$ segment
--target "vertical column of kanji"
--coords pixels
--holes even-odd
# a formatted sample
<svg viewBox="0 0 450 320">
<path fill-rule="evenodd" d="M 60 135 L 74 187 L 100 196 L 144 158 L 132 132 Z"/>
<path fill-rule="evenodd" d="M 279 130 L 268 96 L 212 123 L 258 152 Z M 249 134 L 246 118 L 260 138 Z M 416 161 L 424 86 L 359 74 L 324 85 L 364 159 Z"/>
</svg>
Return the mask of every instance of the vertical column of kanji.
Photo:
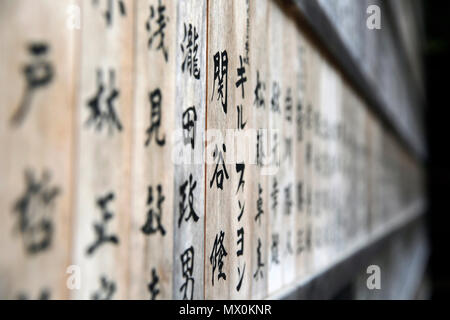
<svg viewBox="0 0 450 320">
<path fill-rule="evenodd" d="M 176 78 L 175 129 L 176 138 L 172 160 L 175 164 L 174 195 L 174 217 L 173 288 L 173 297 L 177 299 L 204 299 L 204 225 L 205 170 L 204 163 L 204 140 L 206 113 L 206 50 L 207 32 L 206 17 L 207 11 L 206 0 L 190 0 L 177 2 L 177 14 L 176 27 L 177 31 L 176 46 Z"/>
<path fill-rule="evenodd" d="M 263 0 L 250 1 L 250 42 L 249 47 L 250 51 L 249 82 L 250 107 L 248 114 L 247 127 L 255 137 L 254 144 L 250 145 L 249 149 L 254 151 L 248 175 L 253 178 L 249 180 L 246 204 L 251 221 L 252 235 L 251 249 L 252 259 L 251 268 L 252 286 L 252 298 L 261 299 L 267 296 L 268 262 L 267 227 L 268 212 L 268 177 L 266 172 L 265 163 L 267 152 L 267 133 L 269 102 L 267 83 L 268 69 L 267 63 L 268 33 L 267 23 L 268 15 L 268 0 Z"/>
<path fill-rule="evenodd" d="M 282 105 L 283 107 L 282 92 L 285 90 L 283 78 L 283 49 L 285 33 L 285 29 L 283 23 L 284 16 L 278 3 L 273 2 L 269 2 L 268 37 L 269 37 L 268 48 L 269 61 L 268 84 L 269 97 L 268 118 L 269 161 L 268 184 L 269 196 L 268 201 L 269 209 L 268 240 L 267 244 L 270 249 L 268 266 L 269 264 L 268 294 L 270 295 L 282 287 L 282 269 L 283 259 L 282 252 L 285 241 L 283 214 L 282 210 L 283 206 L 281 202 L 282 197 L 282 172 L 280 168 L 283 137 L 282 124 L 283 114 Z"/>
<path fill-rule="evenodd" d="M 315 47 L 311 44 L 309 52 L 309 62 L 310 68 L 308 73 L 309 77 L 308 81 L 309 83 L 307 97 L 307 119 L 309 130 L 309 141 L 307 145 L 306 155 L 306 161 L 308 166 L 309 186 L 307 193 L 307 212 L 309 219 L 307 234 L 307 241 L 310 247 L 309 264 L 310 273 L 315 273 L 316 269 L 317 229 L 319 225 L 317 210 L 318 202 L 317 203 L 318 177 L 316 170 L 316 157 L 319 152 L 319 143 L 317 135 L 317 121 L 319 109 L 320 77 L 320 68 L 321 58 Z"/>
<path fill-rule="evenodd" d="M 306 177 L 305 148 L 306 132 L 305 128 L 306 124 L 305 114 L 306 104 L 305 100 L 306 80 L 307 79 L 306 50 L 305 44 L 306 40 L 301 33 L 298 27 L 295 28 L 295 53 L 293 56 L 296 61 L 295 75 L 296 79 L 296 87 L 294 90 L 296 101 L 294 106 L 295 110 L 295 117 L 296 127 L 294 140 L 295 148 L 294 156 L 295 160 L 294 169 L 295 167 L 295 183 L 296 205 L 295 216 L 296 224 L 294 236 L 295 242 L 296 270 L 296 278 L 299 279 L 304 277 L 306 273 L 306 265 L 305 260 L 307 247 L 306 246 L 306 215 L 305 190 Z"/>
<path fill-rule="evenodd" d="M 231 222 L 232 245 L 230 254 L 235 258 L 230 271 L 230 299 L 251 299 L 252 263 L 252 247 L 251 243 L 253 230 L 252 222 L 254 218 L 250 206 L 250 201 L 254 195 L 255 189 L 251 182 L 253 176 L 249 174 L 250 167 L 255 165 L 253 148 L 256 141 L 256 135 L 246 126 L 253 109 L 251 102 L 252 92 L 249 84 L 250 70 L 249 43 L 250 21 L 250 0 L 233 1 L 233 7 L 231 11 L 230 21 L 233 25 L 233 34 L 234 50 L 230 51 L 232 56 L 233 68 L 231 72 L 231 89 L 234 93 L 234 105 L 229 105 L 235 110 L 234 119 L 229 119 L 236 124 L 230 126 L 234 131 L 230 146 L 234 146 L 234 156 L 232 166 L 232 202 L 230 207 L 232 211 Z M 227 135 L 232 135 L 229 130 Z"/>
<path fill-rule="evenodd" d="M 0 296 L 4 299 L 67 299 L 69 292 L 66 283 L 66 271 L 70 264 L 71 226 L 69 222 L 71 217 L 72 188 L 74 92 L 77 60 L 76 53 L 77 38 L 80 19 L 78 1 L 41 1 L 7 0 L 0 3 L 0 99 L 0 143 L 2 150 L 0 161 L 0 269 Z"/>
<path fill-rule="evenodd" d="M 316 207 L 315 216 L 317 220 L 315 236 L 315 242 L 316 248 L 315 261 L 316 269 L 319 269 L 325 265 L 325 251 L 326 245 L 325 241 L 326 229 L 326 219 L 327 211 L 324 205 L 324 196 L 328 186 L 323 159 L 328 153 L 328 143 L 326 133 L 328 122 L 328 111 L 330 104 L 333 99 L 334 87 L 333 74 L 327 61 L 320 56 L 321 61 L 319 71 L 318 104 L 314 119 L 316 140 L 317 142 L 315 150 L 314 163 L 317 186 L 315 194 Z"/>
<path fill-rule="evenodd" d="M 341 209 L 339 213 L 338 221 L 339 239 L 339 254 L 343 254 L 346 249 L 346 242 L 348 218 L 347 195 L 347 186 L 348 182 L 347 169 L 347 161 L 348 157 L 347 140 L 348 111 L 348 104 L 346 98 L 348 89 L 348 85 L 343 85 L 343 94 L 341 112 L 341 119 L 342 117 L 340 135 L 341 154 L 339 163 L 341 180 L 340 185 L 340 197 Z"/>
<path fill-rule="evenodd" d="M 284 31 L 282 49 L 282 76 L 284 87 L 282 91 L 282 100 L 281 104 L 283 108 L 282 119 L 281 141 L 280 182 L 280 203 L 283 222 L 281 231 L 284 237 L 284 241 L 280 246 L 280 251 L 282 258 L 282 279 L 284 287 L 290 284 L 295 280 L 296 274 L 295 235 L 296 237 L 296 183 L 295 162 L 296 148 L 295 139 L 296 135 L 295 108 L 297 104 L 297 76 L 300 62 L 297 52 L 297 47 L 294 20 L 290 17 L 286 16 L 286 11 L 293 8 L 287 7 L 282 22 Z"/>
<path fill-rule="evenodd" d="M 173 130 L 175 102 L 175 92 L 176 42 L 176 6 L 173 1 L 155 0 L 136 1 L 135 32 L 134 110 L 129 110 L 134 114 L 132 129 L 133 162 L 132 177 L 132 208 L 130 238 L 130 297 L 136 299 L 172 299 L 172 291 L 173 203 L 173 164 L 171 160 L 171 138 Z"/>
<path fill-rule="evenodd" d="M 360 126 L 359 120 L 360 116 L 360 111 L 357 102 L 355 93 L 352 89 L 350 92 L 351 93 L 349 105 L 351 106 L 350 110 L 351 114 L 350 119 L 351 137 L 352 137 L 350 146 L 351 150 L 351 195 L 349 202 L 351 203 L 351 214 L 352 226 L 351 239 L 350 243 L 355 247 L 358 242 L 359 232 L 359 222 L 358 201 L 357 197 L 359 192 L 358 187 L 359 185 L 357 173 L 358 161 L 358 137 Z"/>
<path fill-rule="evenodd" d="M 373 232 L 374 222 L 374 205 L 375 201 L 374 190 L 373 175 L 375 163 L 374 160 L 374 138 L 375 122 L 374 114 L 368 109 L 367 116 L 366 138 L 367 140 L 367 163 L 366 167 L 367 191 L 367 199 L 368 213 L 367 221 L 368 225 L 367 236 L 370 238 Z"/>
<path fill-rule="evenodd" d="M 134 20 L 134 1 L 127 0 L 84 1 L 82 9 L 81 78 L 78 95 L 78 112 L 77 116 L 78 140 L 77 151 L 78 159 L 76 171 L 75 227 L 74 234 L 75 238 L 74 261 L 81 269 L 81 289 L 74 292 L 74 299 L 123 299 L 127 297 L 128 285 L 129 221 L 131 214 L 131 149 L 133 104 Z M 156 188 L 153 195 L 153 201 L 157 203 L 163 195 Z"/>
<path fill-rule="evenodd" d="M 343 123 L 344 119 L 343 112 L 343 107 L 344 103 L 343 98 L 346 87 L 346 83 L 341 77 L 341 92 L 340 94 L 341 98 L 336 107 L 335 140 L 335 146 L 336 150 L 334 168 L 335 171 L 333 180 L 332 193 L 334 200 L 334 209 L 332 209 L 332 216 L 333 214 L 332 222 L 334 230 L 333 231 L 332 249 L 334 254 L 334 259 L 338 259 L 342 255 L 342 250 L 341 246 L 342 242 L 341 224 L 343 212 L 343 197 L 341 189 L 343 185 L 342 160 L 345 153 L 343 149 L 342 136 L 343 138 Z"/>
<path fill-rule="evenodd" d="M 313 99 L 314 79 L 316 78 L 314 58 L 311 44 L 306 37 L 304 37 L 303 56 L 302 61 L 303 59 L 304 85 L 305 85 L 303 103 L 303 137 L 304 151 L 302 155 L 304 166 L 304 177 L 303 192 L 304 196 L 303 205 L 304 214 L 303 233 L 303 241 L 304 246 L 303 255 L 303 264 L 304 275 L 310 274 L 312 270 L 313 249 L 312 244 L 312 229 L 313 225 L 312 206 L 312 196 L 313 178 L 312 174 L 313 164 L 312 160 L 313 116 Z"/>
<path fill-rule="evenodd" d="M 341 111 L 342 105 L 342 100 L 344 81 L 341 75 L 334 69 L 336 74 L 335 81 L 335 97 L 336 101 L 331 105 L 329 133 L 330 149 L 330 154 L 328 158 L 327 165 L 330 178 L 328 193 L 328 218 L 327 237 L 328 259 L 330 263 L 338 258 L 338 249 L 337 245 L 338 239 L 338 227 L 339 217 L 342 211 L 339 192 L 341 183 L 341 178 L 340 171 L 338 167 L 340 160 L 341 151 L 340 140 L 340 125 L 342 121 L 342 115 Z"/>
<path fill-rule="evenodd" d="M 342 112 L 343 98 L 345 83 L 341 75 L 338 75 L 337 79 L 336 96 L 337 101 L 334 105 L 331 134 L 332 140 L 332 155 L 329 160 L 330 162 L 330 169 L 332 176 L 329 194 L 331 201 L 329 205 L 330 217 L 329 233 L 331 234 L 329 245 L 329 254 L 331 255 L 331 259 L 336 260 L 339 256 L 339 225 L 342 214 L 342 197 L 340 191 L 342 183 L 342 173 L 340 165 L 341 164 L 342 154 L 341 134 L 343 117 Z"/>
<path fill-rule="evenodd" d="M 384 205 L 382 181 L 384 175 L 383 160 L 384 137 L 381 124 L 379 121 L 375 120 L 374 141 L 374 159 L 375 165 L 374 175 L 375 193 L 374 214 L 374 219 L 376 222 L 374 228 L 374 233 L 378 232 L 381 227 L 382 220 L 383 216 L 383 211 Z"/>
<path fill-rule="evenodd" d="M 242 167 L 236 167 L 236 152 L 234 134 L 238 117 L 238 110 L 237 105 L 241 100 L 240 86 L 236 87 L 239 77 L 236 72 L 240 67 L 239 55 L 242 55 L 243 48 L 237 48 L 236 26 L 246 23 L 238 21 L 235 10 L 245 10 L 245 0 L 237 1 L 208 1 L 208 46 L 207 57 L 208 61 L 207 92 L 207 118 L 206 181 L 207 185 L 206 198 L 205 275 L 205 298 L 231 298 L 235 291 L 238 275 L 242 270 L 238 271 L 238 258 L 236 249 L 242 242 L 237 242 L 245 235 L 236 231 L 236 222 L 239 215 L 238 206 L 240 198 L 237 197 L 235 180 L 239 181 Z"/>
<path fill-rule="evenodd" d="M 327 61 L 323 61 L 321 69 L 321 78 L 320 101 L 321 110 L 319 124 L 319 133 L 322 145 L 317 159 L 318 163 L 318 169 L 321 181 L 320 200 L 321 209 L 320 214 L 321 225 L 320 230 L 320 244 L 319 265 L 323 267 L 331 263 L 334 258 L 334 252 L 332 245 L 334 243 L 335 231 L 335 227 L 334 220 L 338 210 L 336 193 L 338 194 L 339 187 L 336 183 L 337 174 L 335 168 L 337 153 L 337 125 L 339 121 L 339 108 L 341 104 L 342 88 L 341 78 L 334 68 Z"/>
<path fill-rule="evenodd" d="M 357 132 L 357 116 L 358 111 L 353 90 L 349 90 L 347 103 L 349 107 L 347 114 L 348 120 L 348 128 L 350 133 L 349 138 L 349 187 L 348 193 L 349 219 L 349 227 L 348 247 L 352 250 L 356 247 L 358 231 L 357 200 L 356 198 L 357 190 L 356 163 L 357 163 L 356 154 Z"/>
<path fill-rule="evenodd" d="M 377 163 L 378 145 L 377 141 L 378 135 L 376 119 L 374 114 L 372 115 L 369 127 L 370 144 L 369 142 L 370 150 L 370 171 L 369 175 L 370 191 L 370 208 L 371 232 L 370 232 L 372 236 L 376 228 L 377 218 L 377 213 L 379 206 L 377 194 L 376 174 L 378 166 Z"/>
<path fill-rule="evenodd" d="M 354 231 L 354 221 L 355 223 L 352 197 L 353 199 L 353 176 L 352 172 L 353 158 L 352 142 L 353 136 L 353 119 L 354 115 L 353 111 L 353 107 L 351 99 L 351 90 L 348 86 L 344 92 L 343 101 L 343 115 L 345 120 L 344 125 L 344 145 L 345 153 L 343 161 L 344 175 L 343 193 L 344 197 L 344 206 L 343 229 L 344 239 L 343 241 L 346 253 L 352 246 L 352 239 Z"/>
<path fill-rule="evenodd" d="M 339 256 L 343 255 L 346 249 L 346 232 L 348 211 L 347 204 L 347 186 L 348 182 L 347 171 L 346 171 L 348 155 L 347 143 L 347 104 L 346 97 L 348 89 L 348 83 L 344 83 L 342 87 L 342 97 L 340 111 L 339 140 L 339 159 L 338 163 L 339 177 L 339 192 L 338 194 L 339 208 L 337 212 L 337 228 L 338 232 L 337 241 L 337 252 Z"/>
<path fill-rule="evenodd" d="M 372 130 L 373 114 L 370 108 L 366 108 L 366 115 L 365 140 L 366 142 L 364 159 L 365 163 L 364 164 L 364 168 L 365 172 L 364 175 L 366 182 L 365 186 L 366 204 L 367 209 L 366 214 L 366 238 L 370 238 L 371 233 L 372 229 L 371 210 L 372 197 L 371 175 L 372 166 L 371 159 L 372 154 L 371 145 L 372 140 L 371 138 Z"/>
<path fill-rule="evenodd" d="M 354 91 L 352 91 L 352 102 L 353 126 L 352 124 L 353 132 L 353 137 L 354 137 L 352 146 L 353 154 L 352 161 L 353 159 L 353 188 L 352 197 L 353 195 L 352 203 L 354 207 L 352 211 L 354 212 L 354 234 L 353 232 L 354 241 L 351 242 L 356 245 L 360 243 L 361 219 L 360 203 L 362 199 L 361 198 L 361 188 L 360 190 L 361 180 L 359 174 L 359 169 L 360 153 L 359 153 L 361 142 L 361 107 L 358 103 L 357 97 Z"/>
<path fill-rule="evenodd" d="M 356 113 L 353 92 L 351 88 L 347 93 L 347 99 L 346 103 L 348 107 L 346 114 L 348 122 L 347 128 L 349 133 L 348 140 L 348 187 L 347 191 L 348 215 L 348 229 L 347 246 L 349 250 L 352 250 L 355 246 L 357 230 L 357 224 L 356 199 L 355 195 L 356 191 L 355 162 L 356 126 Z"/>
<path fill-rule="evenodd" d="M 317 83 L 316 99 L 313 122 L 313 130 L 314 134 L 313 145 L 314 152 L 313 155 L 314 181 L 313 204 L 314 226 L 313 240 L 315 248 L 314 257 L 314 267 L 316 271 L 319 271 L 322 265 L 323 245 L 323 232 L 324 222 L 323 205 L 321 197 L 322 195 L 322 189 L 325 184 L 322 175 L 320 158 L 326 146 L 325 141 L 322 139 L 321 132 L 323 125 L 322 121 L 323 121 L 325 111 L 324 109 L 325 101 L 322 92 L 324 87 L 326 87 L 326 77 L 324 73 L 324 70 L 326 62 L 321 52 L 315 46 L 315 53 L 317 56 L 318 61 L 317 70 L 318 74 Z"/>
<path fill-rule="evenodd" d="M 369 224 L 368 215 L 368 196 L 367 173 L 368 169 L 367 162 L 368 142 L 367 135 L 367 122 L 368 120 L 367 107 L 358 94 L 357 101 L 360 111 L 358 120 L 359 124 L 358 140 L 359 140 L 357 151 L 358 151 L 358 168 L 357 172 L 359 187 L 358 185 L 359 215 L 359 225 L 360 231 L 359 236 L 361 243 L 368 241 L 368 222 Z"/>
<path fill-rule="evenodd" d="M 330 164 L 333 175 L 332 176 L 332 182 L 330 188 L 330 196 L 332 200 L 330 207 L 331 214 L 330 221 L 330 227 L 331 239 L 329 245 L 329 251 L 332 256 L 331 259 L 334 261 L 339 258 L 340 254 L 339 249 L 340 239 L 339 226 L 342 214 L 342 197 L 340 191 L 342 183 L 342 174 L 340 165 L 342 156 L 342 123 L 343 119 L 342 114 L 343 96 L 346 84 L 343 78 L 339 74 L 339 100 L 336 102 L 334 114 L 335 114 L 334 123 L 332 124 L 333 148 L 333 155 L 330 160 Z"/>
</svg>

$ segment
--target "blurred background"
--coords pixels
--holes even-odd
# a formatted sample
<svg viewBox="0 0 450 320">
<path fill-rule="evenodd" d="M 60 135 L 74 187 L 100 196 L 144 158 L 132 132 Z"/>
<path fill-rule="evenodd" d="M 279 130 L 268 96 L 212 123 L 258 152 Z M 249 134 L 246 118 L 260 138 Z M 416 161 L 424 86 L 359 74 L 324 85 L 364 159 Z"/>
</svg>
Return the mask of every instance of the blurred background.
<svg viewBox="0 0 450 320">
<path fill-rule="evenodd" d="M 427 101 L 426 113 L 427 141 L 429 150 L 428 167 L 429 186 L 428 193 L 430 204 L 428 215 L 429 232 L 431 239 L 431 255 L 429 268 L 432 286 L 432 298 L 448 298 L 450 294 L 450 275 L 448 269 L 448 256 L 449 236 L 448 232 L 450 223 L 449 205 L 450 175 L 450 162 L 448 122 L 450 118 L 448 77 L 450 73 L 450 21 L 448 13 L 450 12 L 450 2 L 435 1 L 423 1 L 425 22 L 426 42 L 424 48 L 424 56 L 426 75 Z"/>
</svg>

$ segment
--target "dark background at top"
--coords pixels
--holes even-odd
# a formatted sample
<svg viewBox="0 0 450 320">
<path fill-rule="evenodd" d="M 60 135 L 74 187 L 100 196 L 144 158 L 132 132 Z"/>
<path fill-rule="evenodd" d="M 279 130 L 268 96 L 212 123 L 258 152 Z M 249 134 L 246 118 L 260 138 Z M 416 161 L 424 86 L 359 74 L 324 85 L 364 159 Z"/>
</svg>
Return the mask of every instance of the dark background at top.
<svg viewBox="0 0 450 320">
<path fill-rule="evenodd" d="M 450 154 L 449 150 L 450 112 L 449 98 L 450 86 L 449 76 L 450 72 L 450 1 L 423 1 L 426 32 L 426 40 L 424 54 L 427 94 L 426 118 L 428 151 L 428 173 L 429 183 L 428 187 L 429 205 L 428 219 L 429 223 L 431 240 L 431 257 L 429 269 L 432 283 L 432 298 L 450 298 L 450 270 L 448 257 L 450 253 L 448 245 L 450 214 Z"/>
</svg>

